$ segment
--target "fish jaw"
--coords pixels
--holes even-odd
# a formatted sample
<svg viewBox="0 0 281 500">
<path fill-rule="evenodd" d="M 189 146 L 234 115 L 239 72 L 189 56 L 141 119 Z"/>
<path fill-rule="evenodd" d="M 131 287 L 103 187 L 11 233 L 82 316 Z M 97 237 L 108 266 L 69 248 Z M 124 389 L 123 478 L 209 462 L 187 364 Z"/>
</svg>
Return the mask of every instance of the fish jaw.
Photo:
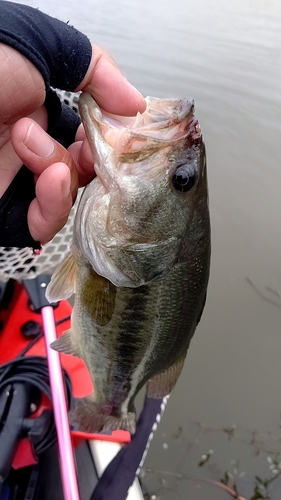
<svg viewBox="0 0 281 500">
<path fill-rule="evenodd" d="M 119 170 L 123 176 L 122 164 L 141 162 L 150 157 L 154 153 L 177 142 L 189 134 L 189 126 L 193 119 L 194 103 L 192 99 L 161 99 L 150 97 L 146 97 L 147 108 L 143 114 L 138 113 L 136 117 L 123 117 L 109 114 L 101 111 L 98 105 L 89 93 L 83 92 L 79 99 L 79 110 L 94 159 L 95 170 L 98 178 L 108 191 L 115 187 L 112 183 L 114 179 L 120 178 Z"/>
<path fill-rule="evenodd" d="M 102 133 L 101 127 L 102 121 L 102 113 L 92 97 L 87 93 L 81 93 L 79 100 L 79 110 L 86 133 L 86 137 L 90 138 L 89 142 L 94 161 L 95 171 L 100 181 L 107 191 L 115 187 L 113 180 L 110 174 L 115 161 L 115 155 L 113 149 L 105 139 Z"/>
</svg>

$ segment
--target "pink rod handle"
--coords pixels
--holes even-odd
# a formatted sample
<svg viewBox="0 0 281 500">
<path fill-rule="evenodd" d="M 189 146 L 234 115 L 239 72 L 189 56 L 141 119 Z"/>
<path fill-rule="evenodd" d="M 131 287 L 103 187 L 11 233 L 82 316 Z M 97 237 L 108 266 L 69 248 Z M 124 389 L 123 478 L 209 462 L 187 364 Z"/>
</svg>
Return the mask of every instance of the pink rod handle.
<svg viewBox="0 0 281 500">
<path fill-rule="evenodd" d="M 56 339 L 56 330 L 53 309 L 50 305 L 41 309 L 43 323 L 46 347 L 53 404 L 54 415 L 57 432 L 62 482 L 64 495 L 64 500 L 79 500 L 79 494 L 74 454 L 72 446 L 70 431 L 68 420 L 65 390 L 60 361 L 59 353 L 50 348 L 50 344 Z"/>
</svg>

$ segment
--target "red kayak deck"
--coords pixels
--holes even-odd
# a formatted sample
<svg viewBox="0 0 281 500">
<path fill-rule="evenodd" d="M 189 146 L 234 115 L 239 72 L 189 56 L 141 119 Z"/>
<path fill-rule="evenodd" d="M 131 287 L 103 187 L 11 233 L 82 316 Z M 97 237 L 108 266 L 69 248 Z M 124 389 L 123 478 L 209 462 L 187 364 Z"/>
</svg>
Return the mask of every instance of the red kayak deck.
<svg viewBox="0 0 281 500">
<path fill-rule="evenodd" d="M 0 312 L 0 320 L 3 326 L 0 337 L 0 364 L 3 364 L 16 358 L 28 345 L 32 339 L 26 339 L 22 332 L 22 326 L 31 321 L 37 322 L 43 330 L 41 314 L 31 310 L 27 293 L 21 284 L 15 282 L 15 289 L 12 301 L 9 304 L 9 308 Z M 60 355 L 62 367 L 66 370 L 70 377 L 72 384 L 72 393 L 75 398 L 81 398 L 93 393 L 93 386 L 89 373 L 84 363 L 81 359 L 68 355 L 62 354 Z M 126 431 L 114 431 L 110 434 L 88 434 L 76 431 L 71 431 L 75 446 L 83 439 L 91 440 L 94 439 L 124 443 L 130 442 L 131 438 L 130 433 Z M 65 330 L 70 329 L 70 317 L 72 308 L 68 301 L 61 301 L 58 306 L 54 308 L 55 320 L 57 324 L 57 335 L 61 336 Z M 14 468 L 30 465 L 36 461 L 31 449 L 29 453 L 27 440 L 22 440 L 13 464 Z M 46 357 L 46 353 L 44 337 L 41 337 L 26 353 L 27 356 L 41 356 Z M 46 407 L 51 408 L 51 402 L 44 397 L 40 406 L 33 415 L 35 419 Z"/>
</svg>

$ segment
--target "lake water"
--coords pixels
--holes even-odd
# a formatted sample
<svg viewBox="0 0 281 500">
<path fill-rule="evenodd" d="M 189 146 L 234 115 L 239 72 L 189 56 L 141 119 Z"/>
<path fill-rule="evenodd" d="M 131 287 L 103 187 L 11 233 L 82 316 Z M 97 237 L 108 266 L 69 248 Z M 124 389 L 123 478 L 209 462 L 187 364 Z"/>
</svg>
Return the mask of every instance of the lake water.
<svg viewBox="0 0 281 500">
<path fill-rule="evenodd" d="M 254 494 L 254 476 L 259 475 L 263 479 L 272 477 L 267 456 L 278 462 L 281 448 L 281 384 L 281 299 L 273 292 L 281 288 L 281 167 L 281 0 L 149 0 L 115 0 L 53 1 L 33 0 L 27 3 L 74 25 L 111 53 L 130 81 L 145 95 L 168 97 L 191 96 L 195 99 L 196 113 L 201 125 L 207 148 L 212 234 L 212 260 L 210 284 L 206 308 L 190 348 L 183 373 L 172 395 L 147 457 L 143 482 L 148 498 L 171 500 L 216 500 L 230 498 L 230 494 L 211 482 L 221 480 L 226 471 L 234 475 L 240 492 L 248 499 Z M 270 499 L 281 499 L 281 481 L 275 480 L 270 491 Z M 202 454 L 207 454 L 209 450 L 215 451 L 203 466 L 198 467 Z"/>
</svg>

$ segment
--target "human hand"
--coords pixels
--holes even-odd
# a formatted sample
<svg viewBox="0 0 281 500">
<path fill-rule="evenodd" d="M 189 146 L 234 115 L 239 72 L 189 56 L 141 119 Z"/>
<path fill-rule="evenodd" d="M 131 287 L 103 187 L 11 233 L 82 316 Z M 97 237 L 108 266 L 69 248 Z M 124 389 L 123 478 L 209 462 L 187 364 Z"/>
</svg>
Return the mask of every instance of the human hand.
<svg viewBox="0 0 281 500">
<path fill-rule="evenodd" d="M 31 203 L 28 213 L 28 222 L 30 233 L 34 239 L 43 243 L 48 241 L 65 225 L 79 186 L 83 186 L 94 177 L 93 162 L 88 144 L 81 125 L 77 131 L 76 142 L 67 150 L 47 134 L 47 112 L 43 105 L 45 98 L 45 85 L 41 74 L 31 62 L 13 48 L 0 43 L 0 193 L 1 197 L 23 163 L 35 173 L 36 187 L 36 197 Z M 110 56 L 98 47 L 93 45 L 93 56 L 85 78 L 76 90 L 82 90 L 90 92 L 101 107 L 108 112 L 129 116 L 145 110 L 145 101 L 136 89 L 130 85 Z"/>
</svg>

